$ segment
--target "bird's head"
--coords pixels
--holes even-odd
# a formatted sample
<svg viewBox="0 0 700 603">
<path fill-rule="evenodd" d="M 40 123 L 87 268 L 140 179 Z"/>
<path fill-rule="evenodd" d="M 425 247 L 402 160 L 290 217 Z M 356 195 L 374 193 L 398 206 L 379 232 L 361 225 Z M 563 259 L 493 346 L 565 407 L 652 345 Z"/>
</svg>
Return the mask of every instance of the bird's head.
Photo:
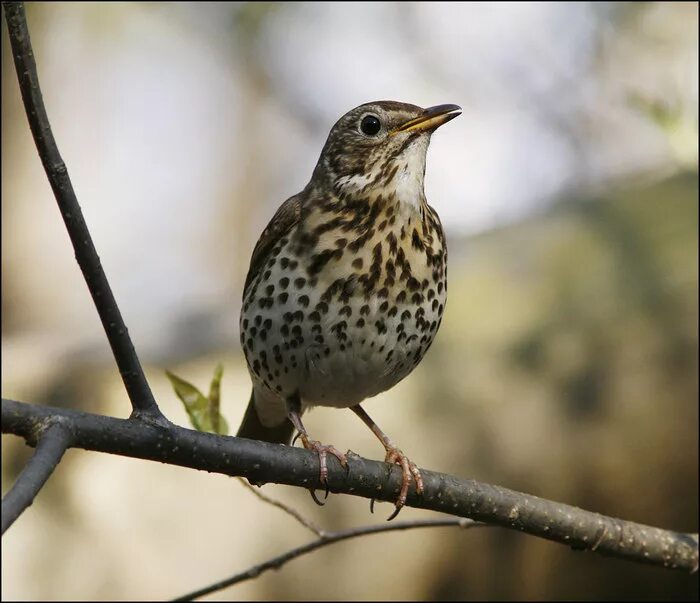
<svg viewBox="0 0 700 603">
<path fill-rule="evenodd" d="M 424 109 L 415 105 L 390 101 L 378 101 L 361 105 L 347 113 L 337 121 L 330 132 L 313 175 L 312 182 L 323 183 L 324 187 L 330 186 L 341 197 L 358 195 L 369 196 L 381 194 L 388 197 L 395 193 L 398 200 L 413 204 L 424 198 L 423 188 L 426 154 L 432 131 L 462 113 L 458 105 L 446 104 Z"/>
</svg>

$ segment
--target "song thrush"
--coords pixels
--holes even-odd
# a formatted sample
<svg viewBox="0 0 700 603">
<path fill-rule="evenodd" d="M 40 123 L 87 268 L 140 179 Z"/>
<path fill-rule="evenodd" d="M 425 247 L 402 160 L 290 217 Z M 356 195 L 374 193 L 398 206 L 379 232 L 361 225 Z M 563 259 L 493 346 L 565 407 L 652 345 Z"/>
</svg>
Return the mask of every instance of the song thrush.
<svg viewBox="0 0 700 603">
<path fill-rule="evenodd" d="M 284 202 L 263 232 L 254 249 L 244 289 L 240 325 L 240 339 L 253 383 L 253 393 L 237 436 L 287 444 L 296 428 L 304 446 L 319 453 L 321 483 L 327 484 L 326 454 L 332 454 L 347 468 L 345 454 L 309 438 L 300 418 L 305 409 L 315 406 L 351 408 L 375 433 L 386 449 L 386 462 L 400 464 L 404 478 L 392 519 L 404 504 L 412 477 L 418 494 L 423 489 L 419 470 L 376 425 L 360 406 L 360 402 L 392 387 L 412 371 L 428 350 L 440 325 L 446 301 L 447 250 L 439 216 L 424 198 L 426 154 L 432 131 L 462 113 L 457 105 L 441 105 L 426 109 L 389 100 L 363 104 L 341 117 L 331 130 L 309 183 L 303 191 Z"/>
</svg>

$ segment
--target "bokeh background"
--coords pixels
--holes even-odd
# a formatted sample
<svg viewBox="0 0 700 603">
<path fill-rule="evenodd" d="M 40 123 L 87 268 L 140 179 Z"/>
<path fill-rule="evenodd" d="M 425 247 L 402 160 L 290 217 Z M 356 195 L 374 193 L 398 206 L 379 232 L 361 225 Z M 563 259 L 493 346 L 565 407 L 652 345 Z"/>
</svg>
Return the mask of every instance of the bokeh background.
<svg viewBox="0 0 700 603">
<path fill-rule="evenodd" d="M 248 400 L 249 381 L 237 336 L 240 297 L 252 246 L 279 204 L 306 185 L 330 126 L 347 110 L 369 100 L 394 99 L 426 106 L 457 102 L 465 113 L 432 137 L 425 192 L 446 226 L 450 256 L 450 296 L 441 332 L 422 364 L 396 388 L 366 403 L 366 409 L 419 465 L 524 491 L 630 520 L 683 531 L 698 531 L 698 3 L 210 3 L 191 3 L 29 3 L 27 13 L 48 113 L 99 253 L 161 408 L 171 420 L 187 426 L 187 418 L 163 374 L 167 368 L 205 389 L 217 362 L 224 362 L 223 412 L 235 428 Z M 307 541 L 312 535 L 229 478 L 73 449 L 33 505 L 2 540 L 2 599 L 159 599 L 181 595 Z M 471 532 L 444 529 L 375 536 L 333 546 L 211 599 L 698 599 L 698 578 L 568 550 L 562 546 L 496 528 Z M 129 404 L 30 137 L 21 103 L 3 20 L 2 37 L 2 396 L 126 417 Z M 335 496 L 320 510 L 303 490 L 267 485 L 263 491 L 282 499 L 330 530 L 384 520 L 389 504 L 370 517 L 366 500 Z M 315 437 L 372 458 L 383 456 L 375 437 L 348 411 L 320 409 L 310 413 L 306 425 Z M 5 493 L 32 451 L 14 436 L 2 436 L 2 484 Z M 404 519 L 430 515 L 407 508 Z"/>
</svg>

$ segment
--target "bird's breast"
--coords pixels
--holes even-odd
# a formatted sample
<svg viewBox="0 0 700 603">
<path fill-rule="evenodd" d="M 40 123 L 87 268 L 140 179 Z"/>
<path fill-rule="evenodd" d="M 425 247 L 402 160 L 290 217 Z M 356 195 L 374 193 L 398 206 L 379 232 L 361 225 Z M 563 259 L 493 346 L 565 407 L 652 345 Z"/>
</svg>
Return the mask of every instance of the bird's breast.
<svg viewBox="0 0 700 603">
<path fill-rule="evenodd" d="M 424 216 L 406 220 L 393 209 L 384 209 L 367 222 L 349 217 L 331 213 L 311 217 L 281 241 L 245 294 L 241 320 L 241 340 L 253 379 L 282 398 L 299 391 L 306 405 L 350 406 L 390 388 L 413 370 L 431 344 L 440 324 L 446 303 L 446 246 L 437 215 L 426 205 Z"/>
</svg>

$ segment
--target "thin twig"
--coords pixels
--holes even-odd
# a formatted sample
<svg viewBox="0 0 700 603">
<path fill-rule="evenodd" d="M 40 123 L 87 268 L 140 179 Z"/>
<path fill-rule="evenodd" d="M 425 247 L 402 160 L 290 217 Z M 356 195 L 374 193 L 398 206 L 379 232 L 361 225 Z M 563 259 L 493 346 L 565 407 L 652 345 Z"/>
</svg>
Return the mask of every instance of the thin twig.
<svg viewBox="0 0 700 603">
<path fill-rule="evenodd" d="M 257 497 L 264 502 L 281 509 L 295 519 L 295 520 L 321 538 L 327 533 L 319 527 L 313 522 L 299 513 L 298 511 L 282 502 L 267 496 L 243 478 L 239 478 L 239 481 Z"/>
<path fill-rule="evenodd" d="M 75 252 L 76 257 L 101 320 L 132 405 L 134 415 L 165 425 L 168 423 L 159 410 L 145 376 L 87 227 L 64 162 L 60 154 L 50 126 L 41 91 L 23 3 L 19 2 L 3 3 L 17 76 L 25 109 L 33 137 L 42 163 L 58 204 Z"/>
<path fill-rule="evenodd" d="M 419 528 L 444 527 L 459 527 L 465 529 L 479 527 L 488 527 L 487 525 L 467 519 L 434 519 L 405 521 L 389 524 L 370 525 L 326 533 L 316 540 L 290 550 L 278 556 L 256 565 L 245 571 L 175 599 L 173 601 L 189 601 L 241 582 L 255 578 L 267 570 L 280 568 L 288 562 L 294 559 L 328 545 L 353 538 L 371 534 Z"/>
<path fill-rule="evenodd" d="M 62 458 L 65 451 L 71 444 L 71 437 L 68 428 L 57 421 L 47 427 L 38 437 L 38 441 L 35 452 L 26 465 L 11 488 L 2 501 L 1 524 L 2 535 L 31 504 Z"/>
<path fill-rule="evenodd" d="M 234 476 L 243 476 L 255 484 L 271 482 L 309 488 L 320 488 L 317 455 L 305 449 L 195 431 L 173 425 L 165 428 L 138 421 L 124 420 L 71 410 L 33 405 L 2 399 L 2 431 L 31 439 L 39 424 L 60 418 L 72 429 L 74 447 L 147 459 Z M 558 542 L 582 550 L 592 550 L 632 561 L 691 572 L 698 569 L 698 540 L 696 534 L 685 534 L 621 520 L 500 487 L 421 469 L 424 481 L 424 493 L 421 497 L 409 491 L 407 506 L 427 509 L 495 524 Z M 349 459 L 349 472 L 345 471 L 333 456 L 329 461 L 328 483 L 331 491 L 391 502 L 395 499 L 402 483 L 400 467 L 352 455 Z"/>
</svg>

